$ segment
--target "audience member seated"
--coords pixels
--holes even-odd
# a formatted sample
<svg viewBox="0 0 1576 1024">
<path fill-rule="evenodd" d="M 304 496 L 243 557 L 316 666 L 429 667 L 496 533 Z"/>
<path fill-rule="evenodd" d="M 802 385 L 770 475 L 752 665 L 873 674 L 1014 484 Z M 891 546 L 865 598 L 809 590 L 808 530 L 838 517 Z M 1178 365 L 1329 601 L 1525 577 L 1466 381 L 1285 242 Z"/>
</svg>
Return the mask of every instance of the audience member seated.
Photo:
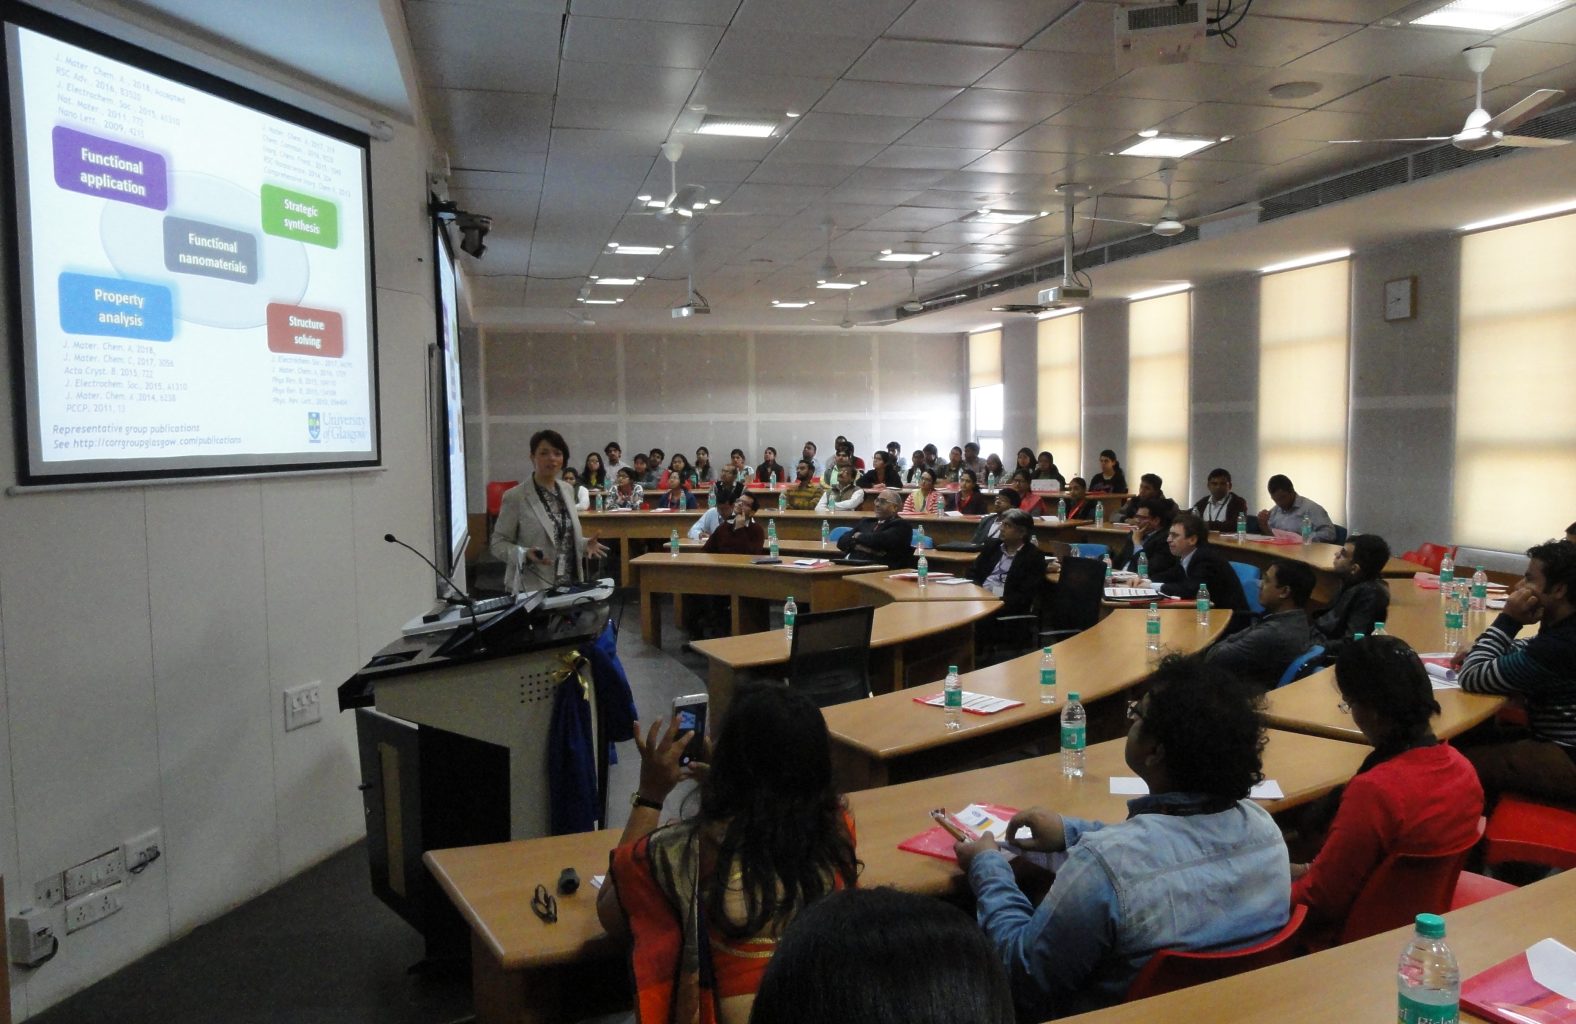
<svg viewBox="0 0 1576 1024">
<path fill-rule="evenodd" d="M 587 511 L 590 507 L 590 496 L 587 488 L 581 484 L 578 472 L 572 467 L 566 467 L 561 474 L 562 478 L 571 488 L 575 495 L 575 508 L 580 511 Z"/>
<path fill-rule="evenodd" d="M 609 481 L 616 480 L 617 471 L 624 466 L 621 461 L 622 450 L 620 445 L 615 441 L 611 441 L 606 444 L 604 449 L 605 463 L 604 467 Z"/>
<path fill-rule="evenodd" d="M 1314 570 L 1303 561 L 1275 561 L 1261 576 L 1258 593 L 1259 601 L 1266 611 L 1249 628 L 1223 638 L 1205 650 L 1204 658 L 1210 665 L 1228 670 L 1265 690 L 1276 687 L 1288 667 L 1315 644 L 1307 606 L 1316 582 Z"/>
<path fill-rule="evenodd" d="M 898 516 L 900 496 L 896 490 L 883 490 L 876 498 L 874 517 L 864 519 L 838 540 L 838 548 L 851 558 L 881 562 L 893 568 L 905 568 L 912 563 L 911 526 Z M 877 458 L 885 454 L 877 452 Z"/>
<path fill-rule="evenodd" d="M 958 480 L 957 511 L 963 515 L 985 515 L 990 509 L 990 504 L 980 491 L 977 476 L 971 471 L 963 470 Z"/>
<path fill-rule="evenodd" d="M 648 468 L 653 472 L 659 471 L 666 461 L 666 455 L 664 450 L 659 447 L 653 447 L 648 454 Z"/>
<path fill-rule="evenodd" d="M 1399 638 L 1380 635 L 1347 645 L 1336 665 L 1336 684 L 1344 708 L 1373 748 L 1354 776 L 1333 798 L 1339 802 L 1322 845 L 1310 864 L 1292 864 L 1292 902 L 1307 905 L 1313 933 L 1335 937 L 1368 879 L 1391 853 L 1416 855 L 1445 854 L 1474 842 L 1483 808 L 1483 793 L 1470 763 L 1456 749 L 1435 739 L 1429 720 L 1440 712 L 1428 674 L 1418 656 Z"/>
<path fill-rule="evenodd" d="M 797 463 L 795 477 L 791 485 L 784 492 L 787 508 L 792 510 L 809 511 L 816 508 L 824 491 L 823 487 L 814 481 L 814 465 L 807 460 L 802 459 Z"/>
<path fill-rule="evenodd" d="M 809 462 L 812 468 L 812 476 L 819 478 L 822 474 L 822 465 L 817 456 L 818 449 L 814 441 L 806 441 L 803 447 L 801 459 Z"/>
<path fill-rule="evenodd" d="M 717 481 L 717 473 L 710 460 L 709 449 L 705 446 L 697 446 L 693 467 L 695 480 L 698 485 L 708 485 Z"/>
<path fill-rule="evenodd" d="M 1007 479 L 1005 468 L 999 455 L 992 453 L 985 458 L 985 474 L 987 481 L 994 480 L 998 486 L 1003 480 Z"/>
<path fill-rule="evenodd" d="M 1576 542 L 1553 541 L 1531 547 L 1525 576 L 1494 621 L 1465 655 L 1458 678 L 1463 691 L 1518 697 L 1526 703 L 1530 728 L 1523 731 L 1497 730 L 1492 722 L 1461 743 L 1492 803 L 1505 790 L 1571 805 L 1576 804 Z M 1516 637 L 1522 628 L 1537 623 L 1539 633 L 1523 640 Z"/>
<path fill-rule="evenodd" d="M 1333 661 L 1354 634 L 1371 635 L 1375 623 L 1385 621 L 1390 601 L 1388 583 L 1380 576 L 1390 557 L 1389 545 L 1376 534 L 1359 534 L 1349 539 L 1335 556 L 1334 569 L 1342 579 L 1341 589 L 1332 605 L 1314 620 L 1315 642 L 1326 647 L 1326 658 Z"/>
<path fill-rule="evenodd" d="M 962 467 L 973 470 L 982 480 L 988 476 L 986 464 L 980 457 L 980 447 L 977 442 L 969 441 L 963 447 Z"/>
<path fill-rule="evenodd" d="M 702 550 L 708 553 L 761 555 L 766 553 L 766 531 L 754 521 L 755 499 L 747 493 L 741 493 L 735 498 L 732 519 L 723 519 L 706 540 Z"/>
<path fill-rule="evenodd" d="M 1099 455 L 1100 472 L 1092 477 L 1088 482 L 1087 489 L 1090 493 L 1127 493 L 1127 484 L 1124 472 L 1113 450 L 1105 449 Z"/>
<path fill-rule="evenodd" d="M 840 435 L 834 445 L 834 454 L 847 454 L 854 468 L 863 471 L 865 467 L 865 463 L 863 459 L 856 456 L 853 444 L 844 437 Z"/>
<path fill-rule="evenodd" d="M 753 479 L 754 469 L 746 463 L 744 454 L 741 449 L 733 448 L 730 454 L 730 462 L 735 470 L 737 480 L 742 483 L 747 483 Z"/>
<path fill-rule="evenodd" d="M 901 445 L 896 441 L 892 441 L 887 444 L 886 449 L 889 464 L 893 466 L 900 474 L 908 467 L 901 455 Z"/>
<path fill-rule="evenodd" d="M 950 450 L 948 462 L 940 467 L 940 479 L 945 482 L 954 483 L 958 482 L 961 472 L 967 468 L 963 461 L 963 449 L 954 445 Z M 974 471 L 978 480 L 978 471 Z"/>
<path fill-rule="evenodd" d="M 1162 478 L 1155 473 L 1146 473 L 1141 476 L 1137 494 L 1127 500 L 1118 510 L 1114 517 L 1114 522 L 1122 522 L 1129 518 L 1137 508 L 1139 501 L 1150 498 L 1156 498 L 1165 503 L 1168 508 L 1167 519 L 1174 517 L 1178 509 L 1176 502 L 1164 495 Z"/>
<path fill-rule="evenodd" d="M 1007 971 L 1020 1021 L 1043 1021 L 1116 1004 L 1148 959 L 1161 950 L 1227 950 L 1260 942 L 1277 932 L 1289 918 L 1289 857 L 1278 826 L 1248 795 L 1262 777 L 1263 726 L 1247 685 L 1193 659 L 1168 658 L 1140 687 L 1146 695 L 1130 709 L 1131 726 L 1125 750 L 1127 766 L 1147 783 L 1150 794 L 1130 800 L 1127 820 L 1109 825 L 1060 815 L 1040 807 L 1020 811 L 1007 826 L 1009 836 L 1027 826 L 1033 838 L 1016 840 L 1016 846 L 1038 853 L 1068 852 L 1047 896 L 1036 909 L 1016 884 L 1012 867 L 991 838 L 956 845 L 959 862 L 977 899 L 977 918 Z"/>
<path fill-rule="evenodd" d="M 1134 534 L 1128 546 L 1116 561 L 1119 568 L 1133 572 L 1139 572 L 1139 554 L 1147 556 L 1148 575 L 1152 579 L 1164 574 L 1176 566 L 1177 560 L 1171 553 L 1168 540 L 1168 533 L 1173 517 L 1173 510 L 1164 498 L 1146 498 L 1139 502 L 1130 521 Z"/>
<path fill-rule="evenodd" d="M 936 480 L 934 472 L 927 468 L 921 471 L 917 483 L 919 488 L 905 497 L 902 509 L 902 514 L 940 515 L 944 509 L 943 497 L 936 489 Z"/>
<path fill-rule="evenodd" d="M 692 489 L 696 483 L 696 477 L 687 457 L 682 453 L 676 452 L 673 456 L 667 470 L 663 472 L 659 486 L 663 490 L 671 489 L 677 480 L 677 485 L 687 490 Z"/>
<path fill-rule="evenodd" d="M 1011 991 L 1001 965 L 981 931 L 965 913 L 941 900 L 887 887 L 847 889 L 829 894 L 798 914 L 781 939 L 761 981 L 749 1024 L 1015 1024 Z"/>
<path fill-rule="evenodd" d="M 1029 475 L 1032 480 L 1035 474 L 1036 466 L 1036 458 L 1032 448 L 1022 447 L 1016 452 L 1013 474 L 1021 471 Z"/>
<path fill-rule="evenodd" d="M 602 457 L 599 453 L 589 452 L 579 475 L 579 480 L 582 485 L 589 488 L 601 490 L 606 488 L 612 479 L 605 467 Z"/>
<path fill-rule="evenodd" d="M 1035 600 L 1045 582 L 1046 558 L 1031 541 L 1033 519 L 1019 509 L 1009 509 L 1001 515 L 999 537 L 985 542 L 968 574 L 971 580 L 1002 599 L 1001 615 L 1026 614 L 1032 610 Z"/>
<path fill-rule="evenodd" d="M 723 466 L 724 479 L 715 485 L 716 505 L 708 509 L 689 529 L 688 535 L 691 540 L 705 540 L 724 523 L 734 519 L 734 503 L 741 489 L 732 478 L 732 466 Z"/>
<path fill-rule="evenodd" d="M 1001 517 L 1006 511 L 1017 509 L 1020 500 L 1017 493 L 1013 488 L 1002 488 L 993 496 L 990 513 L 981 519 L 971 539 L 972 544 L 983 546 L 987 541 L 1000 537 Z"/>
<path fill-rule="evenodd" d="M 632 475 L 636 483 L 640 485 L 643 490 L 656 490 L 660 488 L 661 474 L 660 465 L 652 466 L 646 454 L 638 452 L 633 458 Z"/>
<path fill-rule="evenodd" d="M 903 474 L 904 485 L 912 486 L 916 485 L 920 474 L 928 470 L 935 476 L 935 470 L 928 463 L 922 449 L 914 449 L 908 467 Z"/>
<path fill-rule="evenodd" d="M 816 511 L 855 511 L 861 508 L 866 494 L 857 484 L 857 477 L 850 458 L 847 454 L 839 454 L 833 469 L 829 471 L 829 477 L 816 507 Z"/>
<path fill-rule="evenodd" d="M 722 721 L 707 772 L 681 767 L 681 756 L 692 734 L 658 720 L 644 736 L 635 728 L 642 766 L 630 816 L 596 900 L 599 919 L 613 940 L 629 944 L 640 1022 L 744 1024 L 778 939 L 798 912 L 835 890 L 855 885 L 858 871 L 852 816 L 833 785 L 828 734 L 820 710 L 806 696 L 780 686 L 742 687 Z M 699 778 L 698 813 L 668 826 L 660 826 L 663 803 L 679 780 Z"/>
<path fill-rule="evenodd" d="M 670 480 L 669 488 L 662 496 L 653 503 L 653 508 L 671 511 L 689 511 L 696 508 L 695 496 L 684 486 L 681 476 L 673 475 Z"/>
<path fill-rule="evenodd" d="M 1033 517 L 1043 512 L 1041 497 L 1032 491 L 1032 477 L 1029 473 L 1022 471 L 1016 471 L 1004 485 L 1009 487 L 1017 493 L 1020 497 L 1018 508 Z"/>
<path fill-rule="evenodd" d="M 1059 490 L 1067 488 L 1067 480 L 1056 465 L 1053 454 L 1049 451 L 1041 451 L 1037 457 L 1034 473 L 1034 480 L 1055 480 Z"/>
<path fill-rule="evenodd" d="M 643 506 L 644 489 L 640 484 L 635 482 L 635 471 L 629 467 L 621 467 L 617 472 L 614 485 L 610 493 L 605 496 L 604 507 L 610 509 L 640 510 Z M 636 456 L 638 462 L 644 456 Z"/>
<path fill-rule="evenodd" d="M 1282 473 L 1270 477 L 1267 488 L 1274 506 L 1257 513 L 1259 532 L 1267 534 L 1280 529 L 1300 536 L 1304 516 L 1308 517 L 1312 530 L 1311 539 L 1316 542 L 1333 543 L 1337 536 L 1335 526 L 1324 508 L 1312 500 L 1298 494 L 1289 478 Z"/>
<path fill-rule="evenodd" d="M 1249 514 L 1246 500 L 1233 492 L 1231 475 L 1225 468 L 1217 468 L 1211 471 L 1207 479 L 1207 494 L 1192 506 L 1191 511 L 1203 519 L 1208 529 L 1221 532 L 1235 532 L 1239 519 L 1247 520 Z"/>
<path fill-rule="evenodd" d="M 1179 513 L 1168 530 L 1168 548 L 1177 563 L 1158 574 L 1151 566 L 1151 577 L 1163 594 L 1170 597 L 1195 598 L 1201 585 L 1208 585 L 1211 603 L 1216 607 L 1246 614 L 1247 604 L 1240 580 L 1227 557 L 1214 545 L 1209 543 L 1209 535 L 1201 519 L 1191 513 Z"/>
<path fill-rule="evenodd" d="M 790 474 L 777 460 L 777 452 L 775 448 L 769 446 L 764 449 L 762 462 L 756 467 L 754 477 L 757 482 L 763 484 L 777 483 L 786 484 L 790 478 Z"/>
<path fill-rule="evenodd" d="M 888 461 L 888 457 L 885 451 L 878 450 L 872 454 L 872 468 L 858 478 L 857 483 L 860 488 L 867 490 L 878 487 L 901 488 L 901 479 L 895 468 Z"/>
<path fill-rule="evenodd" d="M 1067 481 L 1066 497 L 1067 505 L 1067 519 L 1090 520 L 1095 519 L 1095 505 L 1099 503 L 1097 498 L 1088 497 L 1086 481 L 1082 477 L 1076 476 Z"/>
</svg>

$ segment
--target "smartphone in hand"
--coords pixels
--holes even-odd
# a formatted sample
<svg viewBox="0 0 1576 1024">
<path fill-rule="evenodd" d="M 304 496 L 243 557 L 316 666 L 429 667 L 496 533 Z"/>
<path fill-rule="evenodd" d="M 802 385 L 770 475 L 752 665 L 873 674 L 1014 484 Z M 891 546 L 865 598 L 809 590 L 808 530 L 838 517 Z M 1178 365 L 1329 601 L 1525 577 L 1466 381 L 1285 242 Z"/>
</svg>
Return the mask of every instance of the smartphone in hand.
<svg viewBox="0 0 1576 1024">
<path fill-rule="evenodd" d="M 679 764 L 688 766 L 693 761 L 704 759 L 705 753 L 705 739 L 709 702 L 709 695 L 705 693 L 678 696 L 673 700 L 672 711 L 680 733 L 689 732 L 693 733 Z"/>
</svg>

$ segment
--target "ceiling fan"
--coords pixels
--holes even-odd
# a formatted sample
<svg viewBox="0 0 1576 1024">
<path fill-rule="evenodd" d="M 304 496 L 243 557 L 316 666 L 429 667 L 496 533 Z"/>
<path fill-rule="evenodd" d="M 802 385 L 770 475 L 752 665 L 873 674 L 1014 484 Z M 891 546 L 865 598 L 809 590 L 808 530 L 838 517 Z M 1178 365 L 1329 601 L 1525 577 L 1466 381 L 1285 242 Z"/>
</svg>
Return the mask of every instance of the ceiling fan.
<svg viewBox="0 0 1576 1024">
<path fill-rule="evenodd" d="M 683 142 L 668 141 L 661 144 L 661 153 L 668 160 L 670 167 L 670 190 L 666 198 L 656 198 L 650 195 L 637 196 L 638 214 L 652 215 L 664 220 L 675 218 L 690 220 L 700 213 L 707 212 L 722 201 L 714 197 L 707 198 L 705 187 L 699 184 L 689 183 L 679 186 L 676 168 L 684 148 Z"/>
<path fill-rule="evenodd" d="M 1463 52 L 1468 68 L 1476 74 L 1476 101 L 1461 130 L 1454 135 L 1410 138 L 1330 140 L 1337 144 L 1372 142 L 1411 143 L 1450 141 L 1455 148 L 1472 152 L 1503 146 L 1541 148 L 1566 145 L 1570 140 L 1505 134 L 1565 94 L 1562 90 L 1538 89 L 1492 118 L 1483 107 L 1483 76 L 1491 62 L 1495 48 L 1490 45 L 1467 47 Z"/>
<path fill-rule="evenodd" d="M 845 292 L 845 311 L 841 320 L 834 323 L 837 327 L 844 330 L 848 330 L 857 327 L 866 327 L 885 326 L 897 322 L 897 317 L 866 321 L 853 321 L 850 309 L 850 295 Z M 831 324 L 835 321 L 822 318 L 812 318 L 812 322 Z"/>
<path fill-rule="evenodd" d="M 1172 198 L 1172 191 L 1177 167 L 1175 163 L 1168 162 L 1162 165 L 1159 174 L 1165 186 L 1166 193 L 1159 219 L 1154 221 L 1141 221 L 1123 218 L 1092 216 L 1087 219 L 1105 222 L 1131 224 L 1149 228 L 1152 233 L 1161 237 L 1173 237 L 1185 231 L 1187 227 L 1201 224 L 1218 219 L 1238 216 L 1259 208 L 1249 205 L 1237 206 L 1224 211 L 1182 220 Z M 1102 192 L 1103 197 L 1127 199 L 1160 200 L 1155 196 L 1115 192 Z"/>
</svg>

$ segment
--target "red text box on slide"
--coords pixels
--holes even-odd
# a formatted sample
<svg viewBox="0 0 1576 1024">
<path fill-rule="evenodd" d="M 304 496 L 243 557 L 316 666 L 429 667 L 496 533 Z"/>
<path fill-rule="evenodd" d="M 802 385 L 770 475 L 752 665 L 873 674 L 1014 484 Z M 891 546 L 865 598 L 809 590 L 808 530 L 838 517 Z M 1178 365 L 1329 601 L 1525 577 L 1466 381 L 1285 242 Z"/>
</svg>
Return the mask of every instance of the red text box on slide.
<svg viewBox="0 0 1576 1024">
<path fill-rule="evenodd" d="M 276 353 L 338 358 L 344 355 L 343 315 L 332 311 L 275 303 L 267 305 L 267 325 L 268 347 Z"/>
</svg>

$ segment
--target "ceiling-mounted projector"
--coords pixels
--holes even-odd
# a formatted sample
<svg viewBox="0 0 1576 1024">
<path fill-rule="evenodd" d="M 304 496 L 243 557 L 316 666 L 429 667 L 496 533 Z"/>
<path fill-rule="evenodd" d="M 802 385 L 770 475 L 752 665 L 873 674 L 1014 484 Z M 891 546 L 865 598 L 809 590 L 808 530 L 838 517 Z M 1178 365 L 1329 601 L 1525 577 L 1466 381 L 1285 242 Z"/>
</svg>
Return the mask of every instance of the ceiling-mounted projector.
<svg viewBox="0 0 1576 1024">
<path fill-rule="evenodd" d="M 669 310 L 671 317 L 677 319 L 690 317 L 696 315 L 709 315 L 711 311 L 709 305 L 703 302 L 691 302 Z"/>
<path fill-rule="evenodd" d="M 1065 305 L 1087 301 L 1092 297 L 1092 289 L 1078 285 L 1065 283 L 1042 290 L 1038 293 L 1037 300 L 1040 305 L 1054 308 Z"/>
</svg>

